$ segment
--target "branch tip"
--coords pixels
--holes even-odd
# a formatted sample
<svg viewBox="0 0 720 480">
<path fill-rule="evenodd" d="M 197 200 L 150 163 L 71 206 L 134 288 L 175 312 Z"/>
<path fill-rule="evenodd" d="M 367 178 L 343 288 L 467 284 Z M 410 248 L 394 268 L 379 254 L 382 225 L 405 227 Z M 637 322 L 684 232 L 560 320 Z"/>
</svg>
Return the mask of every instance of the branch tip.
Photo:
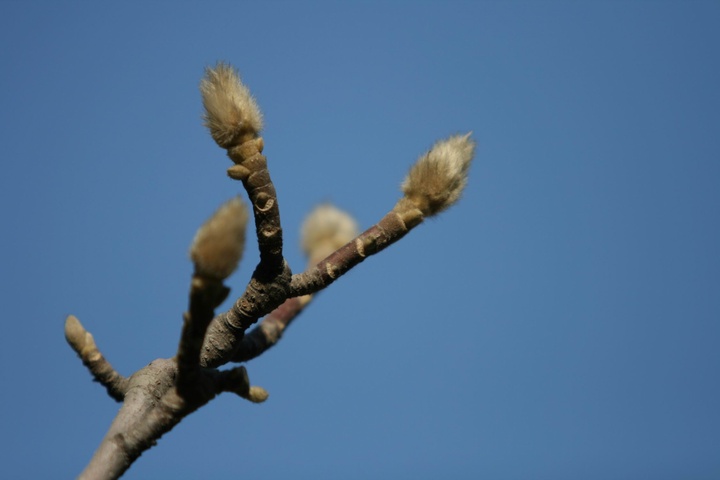
<svg viewBox="0 0 720 480">
<path fill-rule="evenodd" d="M 69 315 L 66 319 L 64 328 L 66 340 L 81 358 L 85 352 L 91 351 L 97 349 L 93 338 L 91 334 L 85 330 L 80 321 L 73 315 Z"/>
<path fill-rule="evenodd" d="M 472 131 L 464 135 L 457 135 L 438 142 L 412 166 L 402 185 L 402 190 L 406 198 L 412 202 L 426 216 L 432 216 L 441 212 L 448 208 L 458 201 L 467 182 L 468 171 L 474 154 L 475 142 L 470 138 Z"/>
<path fill-rule="evenodd" d="M 69 315 L 66 319 L 64 328 L 66 340 L 83 362 L 97 382 L 104 386 L 111 397 L 118 402 L 122 401 L 127 390 L 128 386 L 128 379 L 119 374 L 104 357 L 99 350 L 91 334 L 86 330 L 75 316 Z"/>
<path fill-rule="evenodd" d="M 251 386 L 249 390 L 247 399 L 254 403 L 261 403 L 267 400 L 269 394 L 264 388 L 257 386 Z"/>
<path fill-rule="evenodd" d="M 219 61 L 216 66 L 206 68 L 205 75 L 200 84 L 200 89 L 205 110 L 204 119 L 213 139 L 223 148 L 228 148 L 234 144 L 241 143 L 243 138 L 251 138 L 257 135 L 262 129 L 263 125 L 262 114 L 255 100 L 248 89 L 242 82 L 236 70 L 228 64 Z"/>
</svg>

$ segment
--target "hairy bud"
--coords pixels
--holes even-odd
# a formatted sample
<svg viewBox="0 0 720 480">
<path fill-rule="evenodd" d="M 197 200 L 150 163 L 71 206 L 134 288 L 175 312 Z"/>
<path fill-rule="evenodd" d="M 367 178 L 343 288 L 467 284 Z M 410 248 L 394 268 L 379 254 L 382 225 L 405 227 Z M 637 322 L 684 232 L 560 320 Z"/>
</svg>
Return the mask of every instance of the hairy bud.
<svg viewBox="0 0 720 480">
<path fill-rule="evenodd" d="M 206 68 L 205 77 L 201 80 L 200 89 L 205 110 L 204 119 L 213 139 L 223 148 L 227 148 L 241 141 L 246 136 L 252 137 L 258 134 L 262 128 L 262 115 L 258 106 L 248 89 L 241 81 L 239 76 L 235 69 L 226 63 L 219 63 L 213 68 Z"/>
<path fill-rule="evenodd" d="M 247 399 L 254 403 L 261 403 L 267 400 L 269 394 L 264 388 L 257 386 L 251 386 L 248 393 Z"/>
<path fill-rule="evenodd" d="M 402 190 L 405 196 L 409 200 L 426 216 L 432 216 L 448 208 L 458 200 L 466 184 L 469 167 L 474 154 L 475 143 L 470 137 L 471 133 L 464 135 L 458 135 L 438 142 L 412 166 L 402 185 Z"/>
<path fill-rule="evenodd" d="M 65 327 L 65 335 L 68 342 L 78 354 L 83 355 L 96 352 L 97 348 L 92 335 L 86 331 L 78 319 L 74 315 L 70 315 L 66 318 Z"/>
<path fill-rule="evenodd" d="M 306 255 L 318 261 L 325 257 L 350 241 L 358 234 L 358 226 L 354 219 L 348 214 L 329 204 L 324 204 L 318 206 L 308 215 L 303 224 L 301 233 L 302 247 Z"/>
<path fill-rule="evenodd" d="M 224 280 L 237 268 L 243 252 L 245 237 L 245 230 L 248 219 L 248 212 L 240 197 L 235 197 L 220 207 L 205 223 L 197 232 L 190 248 L 190 256 L 195 266 L 195 274 L 203 277 Z"/>
</svg>

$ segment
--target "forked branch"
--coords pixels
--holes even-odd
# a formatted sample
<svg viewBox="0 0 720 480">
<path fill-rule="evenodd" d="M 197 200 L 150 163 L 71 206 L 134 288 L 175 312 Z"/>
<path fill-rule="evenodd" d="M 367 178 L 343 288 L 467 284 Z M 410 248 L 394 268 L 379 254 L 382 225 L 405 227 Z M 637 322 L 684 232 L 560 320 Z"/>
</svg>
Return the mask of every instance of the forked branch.
<svg viewBox="0 0 720 480">
<path fill-rule="evenodd" d="M 325 288 L 359 263 L 395 243 L 425 219 L 446 209 L 457 201 L 465 185 L 475 146 L 469 134 L 454 136 L 435 144 L 411 169 L 402 186 L 403 196 L 381 220 L 359 235 L 354 221 L 346 214 L 328 205 L 318 207 L 307 219 L 303 228 L 303 247 L 308 258 L 308 269 L 294 276 L 283 256 L 283 238 L 277 196 L 263 151 L 262 116 L 255 101 L 232 67 L 221 63 L 207 70 L 200 87 L 205 109 L 205 122 L 212 137 L 233 162 L 227 173 L 233 179 L 241 181 L 251 206 L 260 259 L 244 291 L 227 312 L 215 316 L 215 310 L 231 291 L 223 282 L 237 267 L 245 243 L 244 232 L 249 215 L 239 197 L 223 205 L 199 230 L 189 251 L 195 269 L 190 284 L 188 310 L 185 314 L 176 357 L 156 360 L 126 379 L 115 371 L 99 351 L 92 337 L 72 315 L 67 318 L 65 326 L 66 338 L 96 380 L 104 386 L 112 398 L 124 403 L 80 479 L 114 479 L 122 475 L 139 456 L 185 417 L 223 392 L 231 392 L 257 404 L 269 396 L 263 388 L 250 385 L 246 368 L 242 366 L 220 371 L 216 368 L 229 362 L 246 362 L 262 354 L 277 343 L 288 326 L 311 301 L 315 293 Z M 263 317 L 262 321 L 246 334 L 249 328 Z"/>
</svg>

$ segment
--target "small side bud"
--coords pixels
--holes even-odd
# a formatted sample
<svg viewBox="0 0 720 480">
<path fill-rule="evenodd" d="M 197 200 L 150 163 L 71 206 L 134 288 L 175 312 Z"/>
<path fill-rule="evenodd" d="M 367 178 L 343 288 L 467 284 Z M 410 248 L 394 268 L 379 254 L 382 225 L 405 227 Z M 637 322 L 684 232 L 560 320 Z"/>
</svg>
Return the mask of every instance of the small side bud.
<svg viewBox="0 0 720 480">
<path fill-rule="evenodd" d="M 318 261 L 325 257 L 350 241 L 358 235 L 358 226 L 354 219 L 348 214 L 329 204 L 318 205 L 306 218 L 301 229 L 302 248 L 307 256 Z"/>
<path fill-rule="evenodd" d="M 264 388 L 257 386 L 251 386 L 246 368 L 241 366 L 219 372 L 220 390 L 225 391 L 232 392 L 254 403 L 262 403 L 269 397 L 269 393 Z"/>
<path fill-rule="evenodd" d="M 248 212 L 240 197 L 235 197 L 220 207 L 204 224 L 197 232 L 190 248 L 190 256 L 195 266 L 195 274 L 202 277 L 216 279 L 221 281 L 228 277 L 237 267 L 241 258 L 244 246 L 246 225 L 248 220 Z"/>
<path fill-rule="evenodd" d="M 264 388 L 257 386 L 251 386 L 249 390 L 247 399 L 254 403 L 261 403 L 267 400 L 269 393 Z"/>
<path fill-rule="evenodd" d="M 464 135 L 458 135 L 438 142 L 412 166 L 401 187 L 406 198 L 410 201 L 427 216 L 431 216 L 441 212 L 457 202 L 466 184 L 469 167 L 474 154 L 475 143 L 470 137 L 471 133 Z"/>
<path fill-rule="evenodd" d="M 228 64 L 219 63 L 213 68 L 206 68 L 205 77 L 201 80 L 200 89 L 205 110 L 204 119 L 213 139 L 223 148 L 228 148 L 234 144 L 239 143 L 243 137 L 255 137 L 262 129 L 262 115 L 258 106 L 247 87 L 242 83 L 236 70 Z"/>
</svg>

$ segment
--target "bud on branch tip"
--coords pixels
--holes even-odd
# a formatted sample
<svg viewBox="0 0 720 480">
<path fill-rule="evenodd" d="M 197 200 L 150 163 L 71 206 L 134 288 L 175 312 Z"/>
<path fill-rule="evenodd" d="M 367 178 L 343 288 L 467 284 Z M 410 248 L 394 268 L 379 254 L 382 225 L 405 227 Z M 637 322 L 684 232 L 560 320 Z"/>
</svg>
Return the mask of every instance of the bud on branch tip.
<svg viewBox="0 0 720 480">
<path fill-rule="evenodd" d="M 224 280 L 236 269 L 241 258 L 244 246 L 246 225 L 248 220 L 248 211 L 240 197 L 236 197 L 223 204 L 205 223 L 197 232 L 190 248 L 190 256 L 195 265 L 195 274 L 203 277 Z"/>
<path fill-rule="evenodd" d="M 475 143 L 470 137 L 471 133 L 463 135 L 457 135 L 438 142 L 412 166 L 401 187 L 405 197 L 419 208 L 425 216 L 431 216 L 441 212 L 457 202 L 466 184 L 469 167 L 474 154 Z"/>
<path fill-rule="evenodd" d="M 213 68 L 206 68 L 205 77 L 201 80 L 200 87 L 203 103 L 205 109 L 204 120 L 214 140 L 223 148 L 227 148 L 240 141 L 245 136 L 255 137 L 263 127 L 262 114 L 256 102 L 250 93 L 249 89 L 242 83 L 236 70 L 228 64 L 219 63 Z"/>
</svg>

